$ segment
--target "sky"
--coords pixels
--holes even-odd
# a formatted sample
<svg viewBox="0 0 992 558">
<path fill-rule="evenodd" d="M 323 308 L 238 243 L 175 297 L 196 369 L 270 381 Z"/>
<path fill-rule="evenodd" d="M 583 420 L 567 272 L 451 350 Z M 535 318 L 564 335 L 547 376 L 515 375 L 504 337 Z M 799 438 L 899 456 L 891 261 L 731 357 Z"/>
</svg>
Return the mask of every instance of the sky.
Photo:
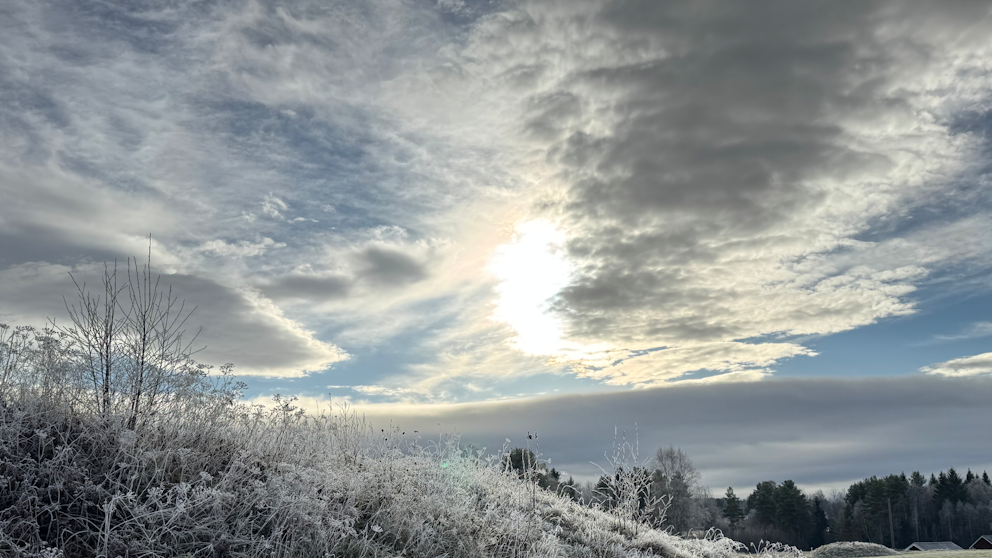
<svg viewBox="0 0 992 558">
<path fill-rule="evenodd" d="M 714 491 L 789 478 L 808 489 L 841 487 L 856 479 L 906 470 L 992 469 L 987 447 L 992 413 L 992 129 L 992 13 L 985 2 L 738 2 L 627 0 L 306 0 L 16 1 L 0 3 L 0 322 L 38 325 L 65 318 L 64 297 L 75 292 L 69 273 L 93 285 L 107 262 L 151 253 L 153 268 L 194 311 L 204 363 L 234 363 L 252 402 L 292 394 L 309 410 L 344 403 L 378 421 L 430 432 L 460 432 L 466 443 L 524 445 L 528 432 L 540 432 L 542 457 L 582 479 L 594 477 L 616 435 L 637 441 L 642 459 L 668 444 L 684 448 Z"/>
</svg>

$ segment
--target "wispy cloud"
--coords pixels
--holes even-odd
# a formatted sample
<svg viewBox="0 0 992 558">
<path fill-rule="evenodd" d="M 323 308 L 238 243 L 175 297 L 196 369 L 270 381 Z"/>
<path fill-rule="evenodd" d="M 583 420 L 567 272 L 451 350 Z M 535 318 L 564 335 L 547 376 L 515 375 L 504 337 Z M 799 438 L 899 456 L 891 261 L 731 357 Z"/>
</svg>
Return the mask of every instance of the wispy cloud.
<svg viewBox="0 0 992 558">
<path fill-rule="evenodd" d="M 930 339 L 919 344 L 921 345 L 927 345 L 957 341 L 982 338 L 992 336 L 992 322 L 986 322 L 982 321 L 973 323 L 956 333 L 952 334 L 939 334 L 935 335 Z"/>
</svg>

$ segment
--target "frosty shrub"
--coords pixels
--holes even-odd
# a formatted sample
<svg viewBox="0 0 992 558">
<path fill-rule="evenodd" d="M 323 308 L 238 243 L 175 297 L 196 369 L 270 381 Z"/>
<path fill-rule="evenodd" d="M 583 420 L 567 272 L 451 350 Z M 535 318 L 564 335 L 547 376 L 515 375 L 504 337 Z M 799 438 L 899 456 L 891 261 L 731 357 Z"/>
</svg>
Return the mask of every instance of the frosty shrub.
<svg viewBox="0 0 992 558">
<path fill-rule="evenodd" d="M 532 492 L 531 483 L 504 472 L 500 461 L 461 449 L 455 436 L 426 440 L 376 428 L 345 409 L 315 417 L 301 413 L 290 400 L 280 399 L 274 409 L 238 405 L 221 398 L 191 405 L 136 432 L 96 414 L 88 415 L 38 400 L 4 398 L 0 414 L 0 556 L 182 556 L 254 556 L 571 557 L 635 557 L 650 556 L 726 558 L 743 548 L 716 533 L 703 540 L 687 540 L 643 526 L 635 531 L 606 512 L 588 508 L 548 491 Z"/>
<path fill-rule="evenodd" d="M 614 440 L 612 453 L 604 454 L 607 467 L 597 465 L 604 474 L 594 491 L 598 506 L 608 511 L 614 519 L 618 529 L 628 531 L 636 536 L 642 526 L 649 525 L 660 526 L 665 523 L 666 512 L 672 500 L 670 495 L 652 493 L 652 474 L 639 459 L 639 443 L 635 432 L 635 440 L 633 444 L 626 439 L 626 435 L 621 433 L 615 428 Z"/>
<path fill-rule="evenodd" d="M 811 558 L 855 558 L 879 556 L 887 556 L 900 554 L 899 552 L 879 544 L 863 542 L 836 542 L 819 547 L 810 554 Z"/>
</svg>

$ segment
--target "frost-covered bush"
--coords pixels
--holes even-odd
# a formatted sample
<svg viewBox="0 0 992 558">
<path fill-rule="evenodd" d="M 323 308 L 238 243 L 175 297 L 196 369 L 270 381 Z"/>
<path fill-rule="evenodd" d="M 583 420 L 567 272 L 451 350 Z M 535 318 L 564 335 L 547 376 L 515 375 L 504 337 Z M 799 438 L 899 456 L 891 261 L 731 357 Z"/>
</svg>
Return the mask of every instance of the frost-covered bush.
<svg viewBox="0 0 992 558">
<path fill-rule="evenodd" d="M 323 556 L 500 557 L 537 556 L 633 558 L 647 556 L 726 558 L 741 550 L 739 545 L 716 534 L 703 540 L 684 540 L 661 531 L 618 523 L 615 517 L 546 491 L 532 492 L 527 482 L 505 472 L 498 461 L 460 448 L 456 438 L 422 439 L 373 428 L 354 414 L 343 411 L 318 417 L 304 415 L 284 400 L 271 410 L 234 404 L 164 415 L 135 431 L 97 414 L 84 414 L 40 400 L 4 398 L 0 408 L 0 555 L 24 556 L 140 556 Z"/>
<path fill-rule="evenodd" d="M 811 558 L 856 558 L 880 556 L 887 556 L 899 554 L 899 552 L 879 544 L 862 542 L 854 542 L 846 541 L 844 542 L 836 542 L 819 547 L 810 554 Z"/>
</svg>

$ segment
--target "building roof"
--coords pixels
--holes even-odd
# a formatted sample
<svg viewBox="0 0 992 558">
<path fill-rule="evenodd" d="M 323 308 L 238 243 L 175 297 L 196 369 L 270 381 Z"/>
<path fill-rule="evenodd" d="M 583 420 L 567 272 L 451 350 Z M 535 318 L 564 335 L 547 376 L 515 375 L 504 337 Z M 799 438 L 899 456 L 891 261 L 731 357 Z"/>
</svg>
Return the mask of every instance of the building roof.
<svg viewBox="0 0 992 558">
<path fill-rule="evenodd" d="M 916 549 L 923 551 L 954 550 L 964 550 L 959 546 L 953 542 L 946 541 L 942 542 L 915 542 L 905 549 L 906 551 Z"/>
<path fill-rule="evenodd" d="M 974 548 L 980 542 L 984 540 L 988 542 L 990 544 L 992 544 L 992 535 L 982 535 L 972 544 L 970 548 Z"/>
</svg>

